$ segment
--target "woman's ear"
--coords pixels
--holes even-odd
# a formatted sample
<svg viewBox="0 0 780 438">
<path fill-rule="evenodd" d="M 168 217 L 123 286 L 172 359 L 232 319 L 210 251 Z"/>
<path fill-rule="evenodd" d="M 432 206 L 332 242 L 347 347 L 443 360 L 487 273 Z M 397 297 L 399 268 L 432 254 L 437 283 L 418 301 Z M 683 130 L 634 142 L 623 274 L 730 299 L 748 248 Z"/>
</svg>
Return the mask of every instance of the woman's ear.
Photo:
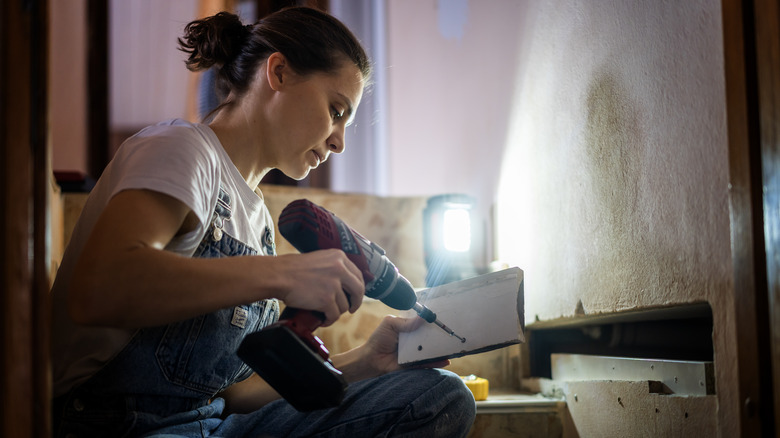
<svg viewBox="0 0 780 438">
<path fill-rule="evenodd" d="M 289 69 L 286 58 L 279 52 L 275 52 L 269 56 L 266 62 L 266 75 L 270 88 L 277 91 L 283 86 L 289 75 Z"/>
</svg>

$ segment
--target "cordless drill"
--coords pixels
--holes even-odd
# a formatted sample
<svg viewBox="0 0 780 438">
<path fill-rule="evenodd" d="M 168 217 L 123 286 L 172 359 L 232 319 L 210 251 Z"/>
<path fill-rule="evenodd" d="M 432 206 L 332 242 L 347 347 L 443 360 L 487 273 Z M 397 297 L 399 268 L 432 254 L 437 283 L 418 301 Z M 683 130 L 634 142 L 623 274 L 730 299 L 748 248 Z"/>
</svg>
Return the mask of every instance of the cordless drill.
<svg viewBox="0 0 780 438">
<path fill-rule="evenodd" d="M 324 323 L 325 317 L 321 312 L 286 307 L 278 322 L 245 337 L 236 354 L 299 411 L 308 411 L 336 406 L 342 401 L 347 385 L 340 371 L 333 366 L 327 349 L 319 338 L 313 335 L 313 331 Z M 401 275 L 380 246 L 368 240 L 350 227 L 332 213 L 308 200 L 302 199 L 291 202 L 282 212 L 279 219 L 279 231 L 297 250 L 303 253 L 324 249 L 341 249 L 361 271 L 365 285 L 365 295 L 378 300 L 395 309 L 402 310 L 414 309 L 427 322 L 436 324 L 449 334 L 465 341 L 437 319 L 436 314 L 419 302 L 409 281 Z"/>
</svg>

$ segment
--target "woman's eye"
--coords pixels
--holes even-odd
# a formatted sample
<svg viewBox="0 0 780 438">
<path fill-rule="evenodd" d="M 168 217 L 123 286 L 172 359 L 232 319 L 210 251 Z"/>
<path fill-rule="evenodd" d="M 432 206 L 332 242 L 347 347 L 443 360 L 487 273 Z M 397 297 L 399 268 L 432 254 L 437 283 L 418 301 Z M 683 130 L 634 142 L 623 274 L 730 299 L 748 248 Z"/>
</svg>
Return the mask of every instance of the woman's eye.
<svg viewBox="0 0 780 438">
<path fill-rule="evenodd" d="M 331 113 L 334 120 L 338 120 L 342 118 L 344 113 L 343 112 L 338 110 L 334 107 L 331 107 Z"/>
</svg>

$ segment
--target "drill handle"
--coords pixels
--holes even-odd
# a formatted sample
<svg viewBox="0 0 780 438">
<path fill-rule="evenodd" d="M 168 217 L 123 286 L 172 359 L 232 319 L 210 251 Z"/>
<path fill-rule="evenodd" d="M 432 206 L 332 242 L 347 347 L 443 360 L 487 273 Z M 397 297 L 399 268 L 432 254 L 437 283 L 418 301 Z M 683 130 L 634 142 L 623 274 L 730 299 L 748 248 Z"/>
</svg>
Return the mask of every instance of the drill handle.
<svg viewBox="0 0 780 438">
<path fill-rule="evenodd" d="M 316 353 L 325 360 L 329 360 L 329 352 L 322 341 L 312 333 L 325 322 L 325 316 L 322 312 L 286 307 L 280 316 L 279 321 L 274 325 L 279 325 L 287 327 L 312 349 Z"/>
<path fill-rule="evenodd" d="M 296 332 L 298 330 L 312 332 L 322 325 L 325 320 L 325 316 L 323 312 L 307 310 L 289 307 L 285 307 L 285 308 L 280 316 L 279 320 L 290 320 L 295 321 Z"/>
</svg>

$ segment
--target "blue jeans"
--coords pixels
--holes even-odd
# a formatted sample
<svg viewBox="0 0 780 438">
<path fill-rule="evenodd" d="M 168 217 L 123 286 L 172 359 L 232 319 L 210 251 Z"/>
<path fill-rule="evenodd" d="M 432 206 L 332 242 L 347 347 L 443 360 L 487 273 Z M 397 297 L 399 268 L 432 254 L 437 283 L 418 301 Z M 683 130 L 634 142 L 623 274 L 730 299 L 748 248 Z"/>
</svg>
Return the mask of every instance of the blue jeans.
<svg viewBox="0 0 780 438">
<path fill-rule="evenodd" d="M 401 371 L 350 385 L 342 404 L 336 408 L 301 414 L 283 400 L 276 401 L 251 414 L 223 416 L 224 401 L 215 396 L 230 385 L 248 378 L 252 372 L 235 353 L 244 336 L 277 321 L 280 309 L 274 299 L 222 310 L 164 326 L 138 330 L 125 348 L 86 382 L 53 402 L 55 436 L 108 437 L 167 436 L 204 437 L 208 436 L 239 437 L 337 436 L 342 437 L 396 436 L 465 437 L 475 416 L 474 398 L 457 375 L 442 370 L 417 370 Z M 210 229 L 194 256 L 210 258 L 243 255 L 257 255 L 257 251 L 221 231 L 222 224 L 230 218 L 230 198 L 222 189 Z M 266 253 L 274 251 L 272 242 L 264 248 Z"/>
<path fill-rule="evenodd" d="M 221 399 L 217 399 L 209 405 L 197 411 L 185 413 L 170 426 L 161 428 L 145 436 L 152 437 L 321 437 L 462 437 L 466 435 L 474 419 L 475 411 L 474 399 L 459 377 L 445 370 L 423 369 L 401 371 L 351 384 L 341 405 L 336 408 L 306 413 L 300 413 L 283 400 L 276 401 L 253 413 L 241 415 L 230 415 L 223 420 L 219 418 L 224 404 Z"/>
</svg>

